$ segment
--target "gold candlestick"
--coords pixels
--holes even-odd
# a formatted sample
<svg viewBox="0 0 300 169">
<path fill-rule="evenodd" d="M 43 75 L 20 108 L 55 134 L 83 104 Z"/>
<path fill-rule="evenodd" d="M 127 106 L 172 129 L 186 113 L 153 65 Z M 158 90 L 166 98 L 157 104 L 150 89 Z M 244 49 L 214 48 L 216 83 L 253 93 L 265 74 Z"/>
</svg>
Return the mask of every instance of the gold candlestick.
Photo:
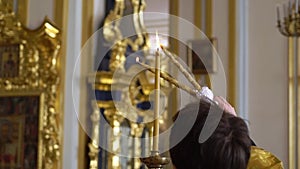
<svg viewBox="0 0 300 169">
<path fill-rule="evenodd" d="M 187 70 L 180 64 L 176 58 L 177 57 L 179 56 L 173 56 L 176 55 L 170 52 L 162 45 L 160 45 L 160 46 L 162 50 L 165 54 L 167 56 L 171 59 L 171 60 L 178 68 L 189 81 L 194 86 L 196 90 L 200 91 L 201 90 L 201 86 L 199 84 Z"/>
<path fill-rule="evenodd" d="M 160 68 L 160 62 L 159 43 L 158 35 L 156 32 L 157 46 L 157 50 L 155 56 L 155 71 L 154 69 L 155 77 L 155 102 L 154 117 L 153 136 L 153 145 L 150 157 L 143 158 L 139 159 L 150 169 L 162 169 L 164 165 L 168 164 L 170 160 L 168 158 L 160 156 L 159 151 L 159 122 L 158 117 L 159 119 L 160 101 L 160 77 L 161 73 Z M 138 58 L 137 61 L 138 63 Z"/>
<path fill-rule="evenodd" d="M 159 45 L 159 41 L 157 32 L 156 31 L 156 36 L 157 48 L 155 56 L 155 93 L 155 102 L 154 119 L 153 136 L 153 147 L 152 151 L 157 151 L 158 153 L 159 147 L 159 122 L 158 117 L 159 119 L 160 101 L 160 60 Z"/>
</svg>

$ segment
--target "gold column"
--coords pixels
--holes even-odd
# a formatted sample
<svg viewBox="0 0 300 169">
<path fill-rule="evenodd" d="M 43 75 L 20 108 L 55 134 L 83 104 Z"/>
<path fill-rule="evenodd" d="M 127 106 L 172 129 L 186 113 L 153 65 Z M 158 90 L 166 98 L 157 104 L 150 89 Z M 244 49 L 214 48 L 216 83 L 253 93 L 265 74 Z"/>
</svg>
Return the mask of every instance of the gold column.
<svg viewBox="0 0 300 169">
<path fill-rule="evenodd" d="M 203 9 L 202 9 L 203 7 L 202 0 L 194 0 L 194 25 L 202 31 L 203 26 L 202 24 L 203 20 L 203 16 L 202 15 Z M 196 37 L 200 36 L 200 32 L 196 32 L 195 34 L 195 38 Z M 195 75 L 197 80 L 199 80 L 201 75 Z M 192 65 L 191 61 L 190 62 Z M 190 47 L 192 47 L 191 45 Z M 191 50 L 190 52 L 192 52 Z"/>
<path fill-rule="evenodd" d="M 202 0 L 194 0 L 194 22 L 195 26 L 199 28 L 200 30 L 202 27 L 202 21 L 203 19 L 201 13 L 202 15 Z M 197 35 L 196 35 L 194 36 L 199 36 Z"/>
<path fill-rule="evenodd" d="M 69 0 L 62 0 L 64 1 L 59 0 L 55 0 L 54 3 L 54 21 L 57 26 L 62 29 L 61 34 L 61 40 L 62 38 L 61 48 L 57 62 L 57 66 L 60 73 L 60 83 L 58 91 L 57 96 L 56 104 L 59 109 L 58 111 L 61 112 L 61 117 L 64 117 L 64 104 L 60 104 L 64 102 L 64 97 L 65 79 L 65 75 L 66 69 L 65 71 L 66 65 L 66 50 L 67 34 L 66 34 L 68 27 L 68 8 Z M 62 159 L 64 151 L 60 153 L 62 154 L 60 158 L 61 159 Z M 59 164 L 61 165 L 57 168 L 61 168 L 62 164 Z M 27 1 L 29 0 L 24 0 Z"/>
<path fill-rule="evenodd" d="M 169 0 L 170 9 L 169 13 L 172 15 L 177 16 L 179 16 L 179 0 Z M 179 50 L 178 47 L 179 49 L 179 44 L 177 40 L 175 39 L 169 38 L 170 46 L 170 50 L 176 54 L 178 55 Z M 171 34 L 178 35 L 178 21 L 172 20 L 170 20 L 170 25 L 174 25 L 170 31 L 173 31 L 169 33 Z"/>
<path fill-rule="evenodd" d="M 213 37 L 213 5 L 212 7 L 213 3 L 213 0 L 206 0 L 206 23 L 205 28 L 206 32 L 205 32 L 208 37 L 211 38 Z M 208 73 L 207 75 L 205 75 L 206 82 L 207 86 L 209 86 L 211 88 L 213 87 L 210 80 L 209 75 Z"/>
<path fill-rule="evenodd" d="M 298 77 L 296 76 L 295 78 L 295 68 L 296 70 L 294 56 L 295 58 L 295 52 L 297 52 L 297 56 L 299 61 L 299 52 L 295 51 L 296 45 L 298 45 L 298 50 L 299 48 L 299 38 L 295 37 L 291 37 L 289 38 L 288 39 L 288 86 L 289 108 L 289 113 L 288 117 L 289 121 L 289 169 L 293 169 L 299 167 L 299 163 L 300 159 L 299 154 L 300 151 L 299 144 L 300 143 L 299 138 L 300 132 L 299 134 L 300 129 L 299 122 L 300 118 L 298 112 L 297 114 L 297 109 L 300 110 L 298 102 L 298 107 L 296 107 L 296 101 L 295 99 L 298 94 L 298 99 L 299 97 L 299 91 L 297 95 L 297 88 L 299 89 L 299 84 L 296 86 L 294 82 L 297 77 L 299 82 L 299 71 L 298 73 Z"/>
<path fill-rule="evenodd" d="M 94 4 L 94 0 L 90 0 L 86 1 L 82 1 L 82 27 L 81 46 L 83 47 L 87 41 L 93 33 L 93 20 Z M 87 156 L 86 155 L 87 149 L 86 145 L 88 144 L 88 138 L 85 132 L 81 126 L 79 126 L 79 138 L 78 159 L 78 168 L 86 168 L 86 166 L 88 166 Z M 89 102 L 87 93 L 89 93 L 88 91 L 87 84 L 85 80 L 82 80 L 80 86 L 81 86 L 80 97 L 80 104 L 81 102 L 80 109 L 79 107 L 80 112 L 85 112 L 89 111 L 87 105 L 90 105 Z M 81 64 L 81 73 L 82 75 L 86 75 L 94 70 L 88 65 L 95 65 L 91 62 L 93 62 L 93 58 L 92 57 L 89 57 L 85 58 L 81 58 L 80 62 Z M 97 143 L 93 142 L 89 144 L 90 153 L 96 153 L 98 147 Z M 91 156 L 97 158 L 95 159 L 91 159 L 90 162 L 90 166 L 92 169 L 92 165 L 98 160 L 98 155 L 94 156 Z M 93 56 L 92 53 L 92 49 L 89 50 L 90 54 L 85 55 L 87 56 Z M 80 119 L 89 119 L 86 117 L 84 117 Z M 82 113 L 79 114 L 83 115 Z"/>
<path fill-rule="evenodd" d="M 206 23 L 205 27 L 206 33 L 205 31 L 206 35 L 210 38 L 213 37 L 213 0 L 206 0 Z"/>
<path fill-rule="evenodd" d="M 27 25 L 28 7 L 28 0 L 20 0 L 18 1 L 17 12 L 18 16 L 20 21 L 25 25 Z"/>
<path fill-rule="evenodd" d="M 195 26 L 202 30 L 204 29 L 205 30 L 204 32 L 208 38 L 212 38 L 213 36 L 213 0 L 195 0 L 194 3 L 194 22 Z M 200 75 L 195 75 L 197 80 L 202 79 L 201 77 L 204 77 L 206 85 L 211 88 L 212 87 L 211 84 L 209 76 L 209 74 L 202 74 L 204 75 L 198 74 Z M 205 16 L 202 15 L 203 11 L 203 6 L 205 6 L 205 12 L 204 10 Z M 203 24 L 203 20 L 205 21 L 204 26 Z M 195 34 L 196 37 L 200 35 L 196 34 Z"/>
<path fill-rule="evenodd" d="M 228 29 L 228 83 L 227 87 L 228 95 L 228 100 L 232 105 L 234 107 L 238 106 L 236 104 L 236 0 L 230 0 L 228 6 L 228 18 L 229 22 Z"/>
<path fill-rule="evenodd" d="M 298 1 L 294 1 L 296 2 L 292 5 L 297 7 L 291 8 L 289 3 L 288 8 L 286 5 L 282 5 L 283 11 L 289 11 L 287 16 L 285 12 L 283 19 L 280 16 L 280 6 L 277 6 L 277 27 L 280 33 L 288 38 L 288 43 L 289 47 L 288 52 L 288 85 L 289 107 L 289 169 L 299 168 L 300 154 L 300 150 L 299 146 L 300 142 L 299 138 L 300 134 L 300 127 L 299 122 L 300 118 L 299 111 L 300 110 L 299 103 L 299 80 L 300 80 L 299 76 L 300 72 L 299 67 L 299 51 L 300 23 L 300 18 L 298 5 Z"/>
<path fill-rule="evenodd" d="M 168 110 L 172 116 L 176 114 L 177 110 L 177 94 L 178 90 L 175 88 L 170 94 L 170 96 L 168 100 L 168 105 L 172 105 L 173 106 L 168 106 Z M 179 16 L 179 0 L 169 0 L 170 9 L 169 13 L 172 15 L 177 16 Z M 170 49 L 171 51 L 178 55 L 179 53 L 179 45 L 178 40 L 170 38 L 169 37 Z M 169 30 L 174 32 L 170 32 L 170 34 L 178 35 L 178 21 L 172 20 L 170 20 L 170 25 L 174 25 L 171 27 L 173 28 Z M 149 131 L 151 131 L 150 129 Z"/>
</svg>

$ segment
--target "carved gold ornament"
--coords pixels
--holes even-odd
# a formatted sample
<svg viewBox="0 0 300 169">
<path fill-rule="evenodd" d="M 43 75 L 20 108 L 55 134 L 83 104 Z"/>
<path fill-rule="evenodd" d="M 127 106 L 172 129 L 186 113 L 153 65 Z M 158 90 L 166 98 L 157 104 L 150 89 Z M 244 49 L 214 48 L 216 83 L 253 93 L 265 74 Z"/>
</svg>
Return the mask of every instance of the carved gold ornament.
<svg viewBox="0 0 300 169">
<path fill-rule="evenodd" d="M 19 96 L 34 94 L 33 93 L 44 97 L 40 107 L 40 113 L 38 130 L 39 140 L 38 154 L 37 155 L 39 169 L 51 169 L 60 168 L 60 164 L 59 162 L 61 151 L 61 142 L 60 115 L 57 111 L 58 102 L 57 99 L 57 94 L 59 82 L 59 75 L 57 61 L 61 43 L 60 30 L 46 18 L 40 27 L 35 30 L 30 30 L 20 23 L 18 19 L 12 11 L 6 9 L 5 3 L 1 1 L 0 6 L 0 62 L 2 61 L 0 77 L 0 88 L 1 94 L 5 93 L 9 95 L 13 94 Z M 5 52 L 9 52 L 7 55 L 11 55 L 15 63 L 4 66 L 4 62 L 9 59 Z"/>
</svg>

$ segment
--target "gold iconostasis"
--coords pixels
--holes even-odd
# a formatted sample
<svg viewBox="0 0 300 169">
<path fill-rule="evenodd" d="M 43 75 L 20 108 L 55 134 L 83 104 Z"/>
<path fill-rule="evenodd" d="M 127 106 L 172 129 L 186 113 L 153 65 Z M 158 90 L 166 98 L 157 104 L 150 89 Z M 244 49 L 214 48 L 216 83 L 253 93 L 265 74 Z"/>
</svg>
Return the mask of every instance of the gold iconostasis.
<svg viewBox="0 0 300 169">
<path fill-rule="evenodd" d="M 46 18 L 38 29 L 32 30 L 27 29 L 20 21 L 13 11 L 13 4 L 9 1 L 1 1 L 0 6 L 0 20 L 1 24 L 0 29 L 0 88 L 0 141 L 1 145 L 0 150 L 0 168 L 30 168 L 35 169 L 47 168 L 49 169 L 58 168 L 60 164 L 61 148 L 61 120 L 57 109 L 58 97 L 57 92 L 59 81 L 59 74 L 57 64 L 59 50 L 61 42 L 60 31 L 51 21 Z"/>
</svg>

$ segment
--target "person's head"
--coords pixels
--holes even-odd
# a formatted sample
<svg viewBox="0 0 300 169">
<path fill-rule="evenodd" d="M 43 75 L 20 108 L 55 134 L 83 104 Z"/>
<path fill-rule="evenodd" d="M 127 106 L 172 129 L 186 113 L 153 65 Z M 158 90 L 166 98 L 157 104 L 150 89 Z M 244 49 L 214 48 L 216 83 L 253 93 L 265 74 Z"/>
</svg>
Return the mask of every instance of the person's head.
<svg viewBox="0 0 300 169">
<path fill-rule="evenodd" d="M 186 120 L 195 111 L 199 112 L 193 126 L 189 132 L 180 142 L 170 149 L 170 153 L 173 164 L 177 169 L 246 169 L 250 155 L 251 145 L 251 141 L 246 123 L 240 118 L 226 112 L 224 112 L 215 104 L 206 100 L 201 99 L 200 103 L 188 105 L 179 112 L 180 116 L 180 119 L 175 121 L 174 125 L 172 128 L 170 138 L 170 145 L 175 145 L 173 143 L 183 126 L 190 122 Z M 222 117 L 217 127 L 210 137 L 203 143 L 199 143 L 199 136 L 209 113 L 222 113 Z M 185 120 L 179 120 L 184 118 Z"/>
</svg>

